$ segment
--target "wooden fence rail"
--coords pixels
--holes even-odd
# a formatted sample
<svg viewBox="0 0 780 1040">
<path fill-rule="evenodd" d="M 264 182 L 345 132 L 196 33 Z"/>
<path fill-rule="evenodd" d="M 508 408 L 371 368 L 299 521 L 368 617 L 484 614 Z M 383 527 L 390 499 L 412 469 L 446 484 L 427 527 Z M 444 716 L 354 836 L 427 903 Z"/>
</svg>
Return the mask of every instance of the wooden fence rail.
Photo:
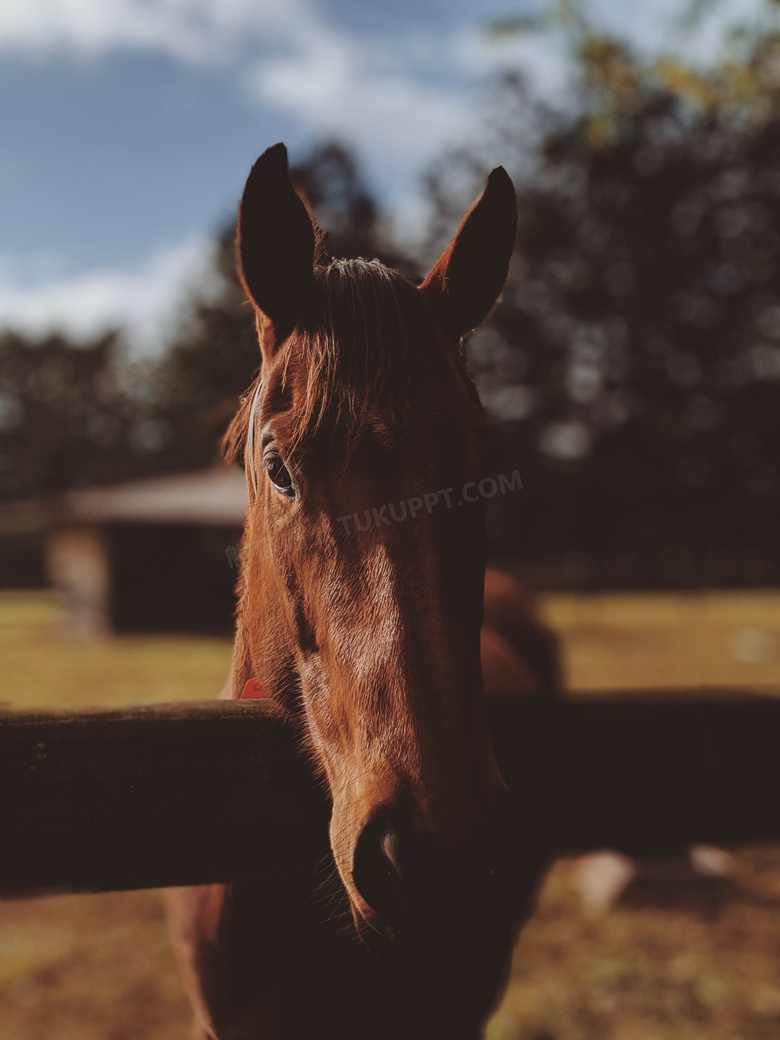
<svg viewBox="0 0 780 1040">
<path fill-rule="evenodd" d="M 241 879 L 327 852 L 328 801 L 295 747 L 295 739 L 267 705 L 257 701 L 137 706 L 121 709 L 59 710 L 0 710 L 0 890 L 9 893 L 57 888 L 113 890 Z M 491 705 L 496 752 L 515 799 L 516 826 L 529 848 L 565 853 L 608 846 L 638 853 L 663 852 L 698 841 L 729 843 L 780 840 L 780 699 L 752 696 L 746 691 L 668 692 L 664 695 L 590 696 L 558 701 L 504 701 Z"/>
</svg>

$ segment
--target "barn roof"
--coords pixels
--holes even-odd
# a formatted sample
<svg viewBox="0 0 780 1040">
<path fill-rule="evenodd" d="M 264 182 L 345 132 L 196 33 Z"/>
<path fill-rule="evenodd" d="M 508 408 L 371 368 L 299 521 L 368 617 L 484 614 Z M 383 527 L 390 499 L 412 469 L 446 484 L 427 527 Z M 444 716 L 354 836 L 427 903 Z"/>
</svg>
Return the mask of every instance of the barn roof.
<svg viewBox="0 0 780 1040">
<path fill-rule="evenodd" d="M 225 526 L 242 526 L 247 505 L 246 477 L 238 467 L 220 463 L 208 469 L 69 491 L 58 495 L 0 505 L 0 533 L 5 534 L 36 530 L 64 524 L 139 524 Z"/>
<path fill-rule="evenodd" d="M 237 467 L 220 464 L 206 470 L 162 476 L 114 485 L 75 490 L 64 494 L 59 502 L 55 520 L 59 522 L 142 524 L 187 524 L 213 526 L 240 526 L 243 522 L 247 504 L 246 476 Z"/>
</svg>

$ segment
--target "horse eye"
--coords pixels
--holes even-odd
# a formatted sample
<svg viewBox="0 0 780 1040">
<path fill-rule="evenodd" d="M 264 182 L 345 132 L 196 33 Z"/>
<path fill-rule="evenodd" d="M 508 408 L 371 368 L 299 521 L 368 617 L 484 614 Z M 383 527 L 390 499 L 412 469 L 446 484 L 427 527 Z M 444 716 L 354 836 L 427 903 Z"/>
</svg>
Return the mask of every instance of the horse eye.
<svg viewBox="0 0 780 1040">
<path fill-rule="evenodd" d="M 265 465 L 269 476 L 275 488 L 281 493 L 289 497 L 294 497 L 296 490 L 290 474 L 288 470 L 278 455 L 271 455 L 266 460 Z"/>
</svg>

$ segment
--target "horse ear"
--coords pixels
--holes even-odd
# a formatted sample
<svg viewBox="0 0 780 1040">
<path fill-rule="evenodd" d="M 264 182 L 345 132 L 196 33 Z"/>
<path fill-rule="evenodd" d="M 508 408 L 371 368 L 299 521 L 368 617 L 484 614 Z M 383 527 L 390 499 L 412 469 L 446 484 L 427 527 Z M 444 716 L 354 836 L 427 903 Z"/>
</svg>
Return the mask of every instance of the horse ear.
<svg viewBox="0 0 780 1040">
<path fill-rule="evenodd" d="M 489 315 L 506 281 L 517 230 L 517 205 L 513 184 L 503 167 L 498 167 L 490 174 L 483 194 L 467 214 L 453 240 L 434 266 L 421 288 L 436 309 L 443 313 L 456 335 L 460 337 L 479 326 Z"/>
<path fill-rule="evenodd" d="M 237 250 L 238 270 L 243 285 L 252 302 L 273 325 L 273 342 L 276 347 L 289 335 L 296 323 L 302 303 L 313 287 L 314 273 L 315 236 L 311 219 L 304 204 L 295 192 L 288 170 L 287 150 L 281 143 L 268 148 L 254 164 L 247 180 L 239 210 L 237 230 Z"/>
</svg>

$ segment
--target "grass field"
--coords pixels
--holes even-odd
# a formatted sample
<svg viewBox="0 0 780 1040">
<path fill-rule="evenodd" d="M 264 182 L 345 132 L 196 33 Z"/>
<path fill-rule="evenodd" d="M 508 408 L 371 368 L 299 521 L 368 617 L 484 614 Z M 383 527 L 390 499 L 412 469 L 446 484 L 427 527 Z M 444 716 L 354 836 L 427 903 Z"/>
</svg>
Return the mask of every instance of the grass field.
<svg viewBox="0 0 780 1040">
<path fill-rule="evenodd" d="M 667 895 L 664 906 L 625 902 L 601 917 L 584 913 L 575 885 L 577 862 L 558 861 L 545 883 L 536 913 L 516 949 L 511 986 L 488 1031 L 489 1040 L 780 1040 L 780 849 L 738 850 L 741 884 Z M 139 892 L 84 896 L 57 896 L 0 903 L 0 1040 L 186 1040 L 189 1013 L 170 959 L 158 892 Z M 746 685 L 772 696 L 780 692 L 780 592 L 734 594 L 551 596 L 542 601 L 547 620 L 562 635 L 567 683 L 573 689 L 632 689 L 675 686 Z M 227 641 L 178 637 L 120 637 L 89 644 L 70 643 L 58 633 L 54 603 L 46 593 L 0 593 L 0 640 L 5 700 L 27 705 L 118 703 L 215 697 L 227 671 L 231 650 Z"/>
</svg>

